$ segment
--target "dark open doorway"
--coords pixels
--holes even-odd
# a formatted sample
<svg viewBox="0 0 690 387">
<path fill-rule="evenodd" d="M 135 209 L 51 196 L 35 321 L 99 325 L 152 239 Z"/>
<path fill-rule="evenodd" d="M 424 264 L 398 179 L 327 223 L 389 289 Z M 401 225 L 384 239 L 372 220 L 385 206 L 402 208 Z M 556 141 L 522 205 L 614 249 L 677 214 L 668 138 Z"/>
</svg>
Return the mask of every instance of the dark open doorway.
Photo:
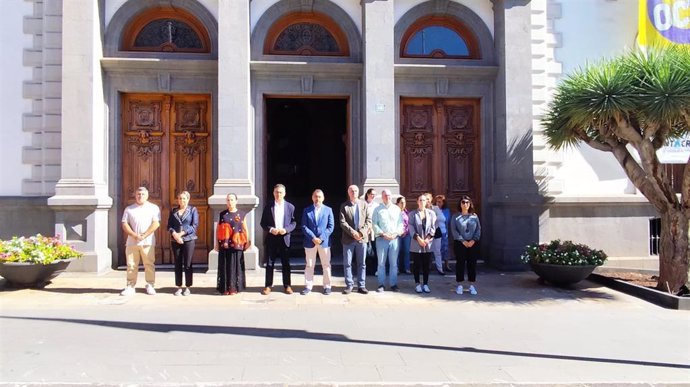
<svg viewBox="0 0 690 387">
<path fill-rule="evenodd" d="M 319 188 L 324 192 L 326 205 L 333 209 L 336 223 L 332 239 L 332 255 L 337 256 L 341 255 L 340 238 L 340 228 L 337 223 L 337 213 L 341 202 L 346 199 L 347 179 L 347 150 L 346 146 L 347 134 L 347 99 L 299 98 L 266 98 L 266 187 L 267 199 L 271 199 L 273 186 L 278 183 L 285 184 L 287 193 L 286 199 L 295 205 L 298 225 L 304 208 L 312 203 L 311 196 L 314 189 Z M 293 234 L 291 250 L 294 256 L 303 256 L 301 231 Z"/>
</svg>

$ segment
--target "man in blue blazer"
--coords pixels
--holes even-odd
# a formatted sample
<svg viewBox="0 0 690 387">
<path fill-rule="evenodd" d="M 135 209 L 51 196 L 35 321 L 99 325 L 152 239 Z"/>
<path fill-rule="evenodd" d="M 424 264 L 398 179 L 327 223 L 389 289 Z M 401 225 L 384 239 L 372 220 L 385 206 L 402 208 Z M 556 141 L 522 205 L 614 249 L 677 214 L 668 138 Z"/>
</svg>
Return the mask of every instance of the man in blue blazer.
<svg viewBox="0 0 690 387">
<path fill-rule="evenodd" d="M 308 294 L 312 291 L 314 271 L 317 253 L 321 260 L 321 264 L 323 269 L 323 294 L 327 295 L 331 294 L 331 265 L 330 236 L 334 230 L 334 216 L 331 208 L 323 204 L 324 194 L 320 189 L 316 189 L 313 193 L 312 198 L 314 204 L 304 209 L 301 222 L 304 235 L 304 246 L 306 259 L 305 278 L 305 288 L 301 293 L 303 296 Z"/>
<path fill-rule="evenodd" d="M 260 292 L 264 295 L 270 294 L 273 283 L 275 261 L 280 258 L 282 265 L 282 278 L 285 294 L 293 294 L 291 286 L 291 269 L 289 257 L 290 238 L 290 234 L 296 227 L 296 221 L 294 215 L 295 206 L 284 200 L 286 192 L 285 186 L 281 184 L 275 184 L 273 191 L 274 201 L 265 206 L 262 215 L 260 224 L 264 231 L 265 239 L 266 264 L 265 283 L 265 288 Z"/>
</svg>

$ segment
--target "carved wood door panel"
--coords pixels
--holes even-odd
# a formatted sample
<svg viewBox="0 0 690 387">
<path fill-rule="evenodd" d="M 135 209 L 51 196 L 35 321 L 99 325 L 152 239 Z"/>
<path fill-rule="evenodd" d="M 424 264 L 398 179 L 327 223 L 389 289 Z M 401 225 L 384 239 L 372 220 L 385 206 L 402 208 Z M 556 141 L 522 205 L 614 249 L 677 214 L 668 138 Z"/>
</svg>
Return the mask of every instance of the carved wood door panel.
<svg viewBox="0 0 690 387">
<path fill-rule="evenodd" d="M 207 200 L 211 187 L 211 137 L 210 96 L 200 95 L 125 94 L 122 98 L 122 176 L 121 209 L 133 203 L 135 191 L 140 185 L 149 189 L 149 200 L 161 207 L 161 226 L 156 233 L 156 263 L 174 264 L 170 244 L 170 238 L 166 228 L 171 209 L 177 205 L 176 197 L 178 193 L 185 190 L 190 193 L 190 204 L 199 210 L 200 220 L 193 263 L 206 263 L 210 240 L 209 233 L 211 229 Z M 118 263 L 125 264 L 123 248 Z M 120 235 L 120 245 L 124 246 L 124 236 Z"/>
<path fill-rule="evenodd" d="M 478 210 L 480 203 L 480 187 L 481 182 L 480 155 L 479 101 L 470 99 L 457 100 L 451 99 L 402 99 L 401 104 L 401 190 L 413 209 L 416 205 L 416 198 L 423 193 L 444 194 L 447 198 L 447 204 L 453 213 L 457 210 L 458 201 L 462 195 L 468 195 L 472 197 Z"/>
</svg>

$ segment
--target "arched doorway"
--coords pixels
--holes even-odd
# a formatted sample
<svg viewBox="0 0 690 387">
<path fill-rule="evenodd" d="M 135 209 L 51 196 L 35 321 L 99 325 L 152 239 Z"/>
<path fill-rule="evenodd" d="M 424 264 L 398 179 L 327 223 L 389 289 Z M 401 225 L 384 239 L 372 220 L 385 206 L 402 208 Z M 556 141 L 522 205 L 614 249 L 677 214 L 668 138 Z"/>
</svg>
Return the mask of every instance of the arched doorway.
<svg viewBox="0 0 690 387">
<path fill-rule="evenodd" d="M 289 201 L 296 206 L 296 216 L 300 216 L 303 209 L 312 203 L 311 196 L 314 189 L 319 188 L 324 192 L 326 205 L 330 206 L 336 212 L 343 198 L 343 194 L 347 185 L 347 110 L 348 100 L 344 98 L 270 98 L 266 99 L 266 142 L 265 146 L 266 170 L 266 182 L 265 191 L 269 193 L 277 182 L 286 185 Z M 305 253 L 301 248 L 301 233 L 299 229 L 293 234 L 293 256 L 301 256 Z M 340 228 L 336 227 L 332 237 L 333 251 L 339 252 Z"/>
</svg>

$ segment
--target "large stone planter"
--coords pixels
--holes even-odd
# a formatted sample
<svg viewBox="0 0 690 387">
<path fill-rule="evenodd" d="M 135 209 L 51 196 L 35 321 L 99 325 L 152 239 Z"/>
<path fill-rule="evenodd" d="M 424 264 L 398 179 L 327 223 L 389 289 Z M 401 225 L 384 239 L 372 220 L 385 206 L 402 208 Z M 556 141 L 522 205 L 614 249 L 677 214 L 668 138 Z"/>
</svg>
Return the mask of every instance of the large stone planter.
<svg viewBox="0 0 690 387">
<path fill-rule="evenodd" d="M 54 278 L 64 271 L 71 264 L 72 258 L 67 260 L 60 260 L 46 265 L 30 263 L 8 262 L 0 262 L 0 276 L 4 277 L 12 286 L 19 287 L 43 287 L 48 284 L 50 280 Z"/>
<path fill-rule="evenodd" d="M 540 263 L 530 263 L 529 265 L 536 274 L 543 280 L 558 286 L 567 286 L 581 281 L 588 277 L 594 270 L 597 266 L 596 265 L 576 266 L 559 265 Z"/>
</svg>

